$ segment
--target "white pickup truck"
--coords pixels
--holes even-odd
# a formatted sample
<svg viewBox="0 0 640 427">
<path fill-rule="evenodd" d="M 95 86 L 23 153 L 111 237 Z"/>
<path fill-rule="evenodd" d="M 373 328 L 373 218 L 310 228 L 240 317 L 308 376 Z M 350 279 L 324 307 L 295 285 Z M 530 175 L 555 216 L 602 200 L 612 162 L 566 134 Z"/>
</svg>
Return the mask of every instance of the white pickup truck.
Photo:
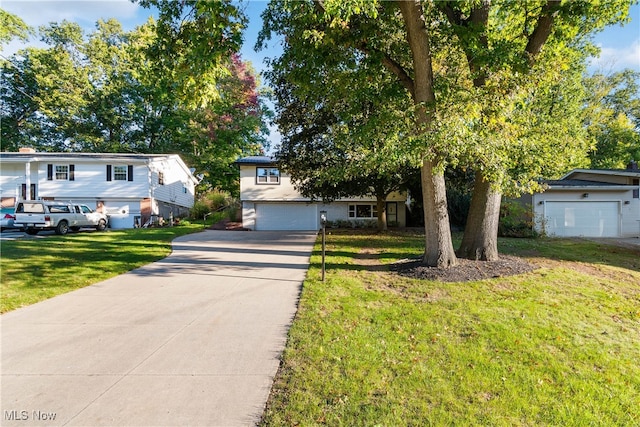
<svg viewBox="0 0 640 427">
<path fill-rule="evenodd" d="M 83 227 L 92 227 L 100 231 L 104 230 L 107 226 L 108 218 L 104 214 L 94 211 L 85 205 L 77 205 L 65 203 L 49 201 L 41 201 L 25 200 L 17 203 L 15 211 L 16 218 L 14 222 L 14 226 L 24 228 L 27 234 L 33 235 L 37 234 L 40 230 L 55 230 L 56 234 L 63 235 L 67 234 L 69 229 L 76 231 Z"/>
</svg>

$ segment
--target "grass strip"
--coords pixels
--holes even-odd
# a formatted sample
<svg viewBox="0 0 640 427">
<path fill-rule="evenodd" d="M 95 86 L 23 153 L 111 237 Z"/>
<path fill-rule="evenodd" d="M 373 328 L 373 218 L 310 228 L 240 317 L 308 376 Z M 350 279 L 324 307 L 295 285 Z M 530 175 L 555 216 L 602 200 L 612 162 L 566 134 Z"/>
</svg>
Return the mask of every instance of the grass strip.
<svg viewBox="0 0 640 427">
<path fill-rule="evenodd" d="M 171 252 L 171 242 L 175 237 L 203 230 L 203 224 L 186 224 L 174 227 L 115 230 L 100 232 L 85 231 L 61 236 L 52 236 L 1 241 L 0 250 L 0 309 L 2 313 L 95 283 L 123 273 L 165 257 Z"/>
</svg>

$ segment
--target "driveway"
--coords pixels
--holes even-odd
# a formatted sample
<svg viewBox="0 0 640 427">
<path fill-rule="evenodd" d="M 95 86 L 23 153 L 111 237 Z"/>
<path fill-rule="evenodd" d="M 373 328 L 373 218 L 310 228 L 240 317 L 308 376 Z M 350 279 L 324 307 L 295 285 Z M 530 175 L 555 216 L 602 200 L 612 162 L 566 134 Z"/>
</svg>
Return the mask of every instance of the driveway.
<svg viewBox="0 0 640 427">
<path fill-rule="evenodd" d="M 174 252 L 166 259 L 91 286 L 1 316 L 1 425 L 138 426 L 250 426 L 258 422 L 262 414 L 296 308 L 316 234 L 301 232 L 258 232 L 207 231 L 178 238 L 173 244 Z"/>
</svg>

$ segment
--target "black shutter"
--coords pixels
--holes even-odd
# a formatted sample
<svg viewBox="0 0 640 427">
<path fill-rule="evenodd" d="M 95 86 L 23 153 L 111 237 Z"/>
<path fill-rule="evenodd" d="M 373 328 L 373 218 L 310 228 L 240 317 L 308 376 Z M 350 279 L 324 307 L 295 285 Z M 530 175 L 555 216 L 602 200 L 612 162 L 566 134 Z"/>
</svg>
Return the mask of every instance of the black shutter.
<svg viewBox="0 0 640 427">
<path fill-rule="evenodd" d="M 128 165 L 128 170 L 127 175 L 128 181 L 133 181 L 133 165 Z"/>
<path fill-rule="evenodd" d="M 71 164 L 70 166 L 69 164 L 69 179 L 70 181 L 74 181 L 75 179 L 75 165 Z"/>
<path fill-rule="evenodd" d="M 52 164 L 48 164 L 47 167 L 47 180 L 53 180 L 53 166 Z"/>
<path fill-rule="evenodd" d="M 111 181 L 112 179 L 112 166 L 110 165 L 106 165 L 106 181 Z"/>
</svg>

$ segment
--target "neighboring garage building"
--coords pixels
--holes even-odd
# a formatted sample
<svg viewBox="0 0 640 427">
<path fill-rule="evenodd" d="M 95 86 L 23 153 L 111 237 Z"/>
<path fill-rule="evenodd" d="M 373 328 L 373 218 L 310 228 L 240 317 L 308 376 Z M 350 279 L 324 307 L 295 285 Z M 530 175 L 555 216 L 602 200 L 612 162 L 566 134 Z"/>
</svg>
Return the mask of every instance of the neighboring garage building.
<svg viewBox="0 0 640 427">
<path fill-rule="evenodd" d="M 542 193 L 532 195 L 532 204 L 537 230 L 551 236 L 574 237 L 640 237 L 640 172 L 636 162 L 631 162 L 625 170 L 595 170 L 575 169 L 560 179 L 546 182 L 548 189 Z"/>
<path fill-rule="evenodd" d="M 281 172 L 273 158 L 262 156 L 240 158 L 237 162 L 240 168 L 240 199 L 242 203 L 242 218 L 244 227 L 253 230 L 319 230 L 321 211 L 326 211 L 327 220 L 333 223 L 372 223 L 377 220 L 377 212 L 376 201 L 374 197 L 347 198 L 328 203 L 317 202 L 304 197 L 296 191 L 288 175 Z M 393 193 L 387 198 L 386 205 L 388 226 L 406 226 L 406 195 L 399 193 Z"/>
</svg>

